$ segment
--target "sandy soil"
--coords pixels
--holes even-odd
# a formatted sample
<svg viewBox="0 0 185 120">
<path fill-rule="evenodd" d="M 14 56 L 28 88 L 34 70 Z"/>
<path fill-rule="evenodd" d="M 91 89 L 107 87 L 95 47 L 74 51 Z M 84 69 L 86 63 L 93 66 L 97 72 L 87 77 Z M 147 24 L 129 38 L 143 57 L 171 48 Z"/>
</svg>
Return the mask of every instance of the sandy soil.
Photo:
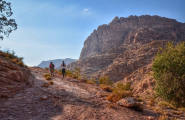
<svg viewBox="0 0 185 120">
<path fill-rule="evenodd" d="M 34 81 L 34 85 L 30 87 L 25 89 L 14 95 L 9 98 L 1 100 L 0 103 L 0 120 L 147 120 L 147 117 L 153 114 L 146 111 L 143 113 L 135 111 L 135 110 L 123 107 L 113 104 L 114 107 L 108 107 L 110 102 L 106 100 L 106 97 L 99 96 L 104 92 L 96 85 L 88 84 L 69 77 L 63 78 L 60 76 L 54 77 L 52 80 L 55 84 L 48 87 L 49 88 L 41 87 L 43 83 L 47 81 L 43 78 L 43 74 L 49 72 L 40 68 L 31 68 L 32 73 L 35 77 Z M 42 100 L 41 98 L 43 95 L 48 97 L 46 100 Z"/>
</svg>

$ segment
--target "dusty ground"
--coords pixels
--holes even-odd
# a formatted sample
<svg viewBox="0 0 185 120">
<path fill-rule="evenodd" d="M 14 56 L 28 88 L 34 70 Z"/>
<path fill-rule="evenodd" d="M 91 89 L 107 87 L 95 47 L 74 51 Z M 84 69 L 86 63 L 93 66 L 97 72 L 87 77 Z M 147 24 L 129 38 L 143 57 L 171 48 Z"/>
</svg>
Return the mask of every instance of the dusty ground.
<svg viewBox="0 0 185 120">
<path fill-rule="evenodd" d="M 106 102 L 106 97 L 99 97 L 103 92 L 98 86 L 79 81 L 75 79 L 69 77 L 63 78 L 59 76 L 53 78 L 52 81 L 54 81 L 54 85 L 51 85 L 47 88 L 41 86 L 44 82 L 48 81 L 43 78 L 43 74 L 49 72 L 39 68 L 32 68 L 32 73 L 35 77 L 34 84 L 32 87 L 27 88 L 12 96 L 12 97 L 0 100 L 0 119 L 3 120 L 147 120 L 148 115 L 156 115 L 147 111 L 143 112 L 143 113 L 135 111 L 135 110 L 115 105 L 112 109 L 107 106 L 110 104 L 107 100 Z M 44 95 L 48 98 L 45 100 L 41 100 L 40 97 Z"/>
</svg>

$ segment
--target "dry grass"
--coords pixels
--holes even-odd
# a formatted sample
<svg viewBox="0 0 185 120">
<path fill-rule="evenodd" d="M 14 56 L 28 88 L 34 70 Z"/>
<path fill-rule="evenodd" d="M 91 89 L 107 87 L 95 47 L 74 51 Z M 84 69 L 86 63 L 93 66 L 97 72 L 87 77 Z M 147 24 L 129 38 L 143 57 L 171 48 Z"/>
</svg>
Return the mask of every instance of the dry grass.
<svg viewBox="0 0 185 120">
<path fill-rule="evenodd" d="M 114 103 L 125 97 L 128 97 L 132 95 L 131 91 L 123 91 L 121 92 L 114 92 L 107 97 L 107 100 Z"/>
<path fill-rule="evenodd" d="M 92 84 L 96 84 L 96 83 L 90 80 L 86 80 L 86 83 Z"/>
<path fill-rule="evenodd" d="M 107 100 L 111 102 L 115 103 L 121 99 L 123 98 L 123 96 L 119 94 L 112 93 L 112 94 L 107 97 Z"/>
<path fill-rule="evenodd" d="M 47 80 L 51 80 L 51 77 L 49 73 L 45 73 L 44 75 L 43 73 L 44 78 Z"/>
<path fill-rule="evenodd" d="M 162 116 L 159 116 L 158 120 L 180 120 L 176 118 L 169 118 L 169 117 L 165 115 L 160 115 Z"/>
<path fill-rule="evenodd" d="M 177 115 L 179 115 L 183 113 L 180 111 L 173 111 L 172 109 L 171 113 Z"/>
<path fill-rule="evenodd" d="M 112 92 L 113 90 L 113 88 L 105 84 L 101 84 L 99 85 L 101 89 L 108 92 Z"/>
<path fill-rule="evenodd" d="M 101 93 L 100 96 L 102 97 L 106 97 L 110 95 L 109 93 Z"/>
<path fill-rule="evenodd" d="M 49 81 L 49 84 L 52 85 L 55 83 L 53 81 Z"/>
<path fill-rule="evenodd" d="M 150 106 L 154 106 L 155 102 L 155 98 L 153 97 L 151 98 L 150 98 L 148 103 Z"/>
<path fill-rule="evenodd" d="M 61 73 L 57 70 L 53 71 L 57 74 L 59 74 Z"/>
<path fill-rule="evenodd" d="M 14 63 L 18 63 L 19 61 L 19 60 L 15 58 L 10 60 Z"/>
<path fill-rule="evenodd" d="M 159 102 L 158 105 L 163 108 L 166 108 L 167 106 L 173 109 L 178 109 L 176 108 L 172 105 L 167 102 L 163 101 L 161 102 Z"/>
<path fill-rule="evenodd" d="M 44 77 L 50 76 L 50 74 L 48 73 L 43 74 Z"/>
<path fill-rule="evenodd" d="M 180 108 L 178 109 L 185 112 L 185 108 Z"/>
<path fill-rule="evenodd" d="M 51 80 L 51 76 L 48 76 L 44 78 L 47 80 Z"/>
<path fill-rule="evenodd" d="M 24 67 L 24 63 L 20 61 L 21 62 L 17 62 L 17 66 L 18 65 L 22 67 Z"/>
<path fill-rule="evenodd" d="M 153 107 L 153 109 L 156 113 L 163 114 L 166 112 L 160 107 Z"/>
<path fill-rule="evenodd" d="M 159 116 L 158 120 L 168 120 L 168 117 L 166 115 L 163 115 Z"/>
<path fill-rule="evenodd" d="M 117 109 L 116 105 L 115 105 L 111 103 L 109 105 L 108 103 L 108 108 L 110 108 Z"/>
</svg>

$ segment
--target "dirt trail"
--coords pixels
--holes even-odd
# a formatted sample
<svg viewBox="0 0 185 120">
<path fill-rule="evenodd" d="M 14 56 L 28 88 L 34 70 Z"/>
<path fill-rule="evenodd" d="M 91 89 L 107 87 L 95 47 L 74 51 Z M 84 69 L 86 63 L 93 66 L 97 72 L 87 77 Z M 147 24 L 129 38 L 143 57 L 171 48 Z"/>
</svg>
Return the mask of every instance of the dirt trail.
<svg viewBox="0 0 185 120">
<path fill-rule="evenodd" d="M 54 81 L 54 85 L 51 85 L 47 88 L 41 86 L 46 81 L 42 76 L 43 74 L 49 72 L 40 68 L 32 68 L 32 73 L 35 77 L 34 84 L 31 88 L 26 88 L 18 93 L 7 99 L 1 100 L 0 109 L 0 120 L 147 120 L 147 116 L 145 116 L 141 113 L 127 108 L 114 105 L 114 108 L 109 108 L 107 104 L 111 104 L 106 100 L 106 97 L 100 97 L 100 94 L 104 92 L 100 88 L 95 85 L 85 83 L 69 77 L 63 78 L 60 76 L 54 77 L 52 80 Z M 44 95 L 47 96 L 47 100 L 41 100 L 40 97 Z"/>
</svg>

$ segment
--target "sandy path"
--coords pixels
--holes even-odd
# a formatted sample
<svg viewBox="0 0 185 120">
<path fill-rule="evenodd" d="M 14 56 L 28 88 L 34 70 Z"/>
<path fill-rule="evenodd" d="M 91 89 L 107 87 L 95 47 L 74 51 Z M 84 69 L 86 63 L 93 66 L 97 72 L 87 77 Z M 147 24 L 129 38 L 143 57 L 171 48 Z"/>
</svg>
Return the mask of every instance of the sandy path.
<svg viewBox="0 0 185 120">
<path fill-rule="evenodd" d="M 56 77 L 52 79 L 54 81 L 54 85 L 50 85 L 48 88 L 40 87 L 46 80 L 42 76 L 44 73 L 49 72 L 39 68 L 32 68 L 32 72 L 35 77 L 34 84 L 31 88 L 26 88 L 15 95 L 7 99 L 1 100 L 0 109 L 0 120 L 142 120 L 146 119 L 147 120 L 147 116 L 144 116 L 143 114 L 133 110 L 115 105 L 115 108 L 108 108 L 109 103 L 106 99 L 106 97 L 100 97 L 99 94 L 103 92 L 97 86 L 78 81 L 72 78 L 67 77 L 64 79 L 60 76 Z M 47 96 L 47 100 L 42 100 L 39 98 L 43 95 Z"/>
</svg>

